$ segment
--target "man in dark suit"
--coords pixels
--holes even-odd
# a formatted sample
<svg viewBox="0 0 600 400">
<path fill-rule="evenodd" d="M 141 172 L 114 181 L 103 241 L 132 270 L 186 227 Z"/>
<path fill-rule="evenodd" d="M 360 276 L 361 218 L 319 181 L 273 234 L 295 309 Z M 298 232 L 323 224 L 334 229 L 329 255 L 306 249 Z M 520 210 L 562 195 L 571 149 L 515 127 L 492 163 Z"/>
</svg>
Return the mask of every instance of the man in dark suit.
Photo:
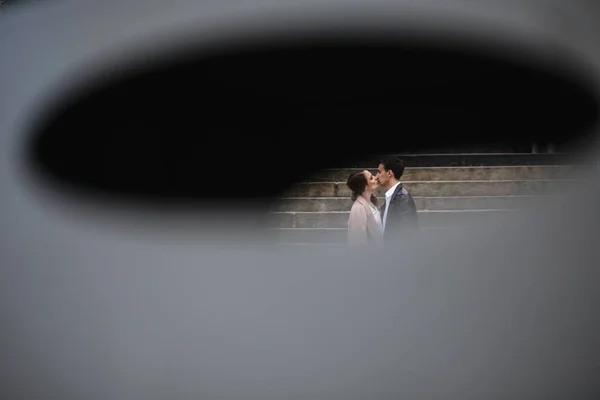
<svg viewBox="0 0 600 400">
<path fill-rule="evenodd" d="M 385 201 L 381 209 L 381 213 L 384 231 L 384 240 L 398 235 L 407 233 L 415 230 L 418 221 L 416 205 L 412 197 L 399 180 L 404 171 L 404 164 L 402 160 L 396 157 L 381 160 L 379 164 L 376 179 L 386 190 Z"/>
</svg>

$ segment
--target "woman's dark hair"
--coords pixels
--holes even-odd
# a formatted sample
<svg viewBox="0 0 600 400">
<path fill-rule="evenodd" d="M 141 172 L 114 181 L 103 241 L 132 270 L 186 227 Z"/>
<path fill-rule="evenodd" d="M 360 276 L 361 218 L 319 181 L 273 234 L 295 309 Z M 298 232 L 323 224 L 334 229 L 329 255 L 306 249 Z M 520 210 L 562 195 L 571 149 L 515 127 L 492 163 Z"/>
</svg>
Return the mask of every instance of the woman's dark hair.
<svg viewBox="0 0 600 400">
<path fill-rule="evenodd" d="M 361 172 L 354 173 L 350 175 L 347 181 L 347 185 L 350 189 L 352 191 L 351 198 L 354 202 L 358 197 L 358 196 L 366 190 L 368 185 L 367 179 L 364 175 L 363 171 L 359 171 Z M 373 193 L 370 199 L 373 204 L 378 208 L 379 200 Z"/>
</svg>

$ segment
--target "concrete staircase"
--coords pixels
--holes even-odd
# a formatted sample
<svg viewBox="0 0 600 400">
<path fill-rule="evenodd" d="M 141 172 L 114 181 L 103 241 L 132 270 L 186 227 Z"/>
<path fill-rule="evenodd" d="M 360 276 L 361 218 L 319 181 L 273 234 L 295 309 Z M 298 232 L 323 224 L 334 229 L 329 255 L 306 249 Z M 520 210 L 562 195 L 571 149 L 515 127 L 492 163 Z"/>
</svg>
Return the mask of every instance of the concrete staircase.
<svg viewBox="0 0 600 400">
<path fill-rule="evenodd" d="M 485 154 L 422 154 L 400 155 L 407 166 L 401 181 L 416 201 L 419 215 L 419 225 L 421 229 L 439 229 L 455 227 L 460 223 L 497 216 L 501 213 L 510 213 L 539 201 L 541 196 L 548 196 L 565 192 L 568 188 L 581 174 L 582 168 L 571 163 L 572 159 L 567 154 L 500 154 L 489 153 Z M 294 184 L 272 207 L 272 222 L 280 242 L 291 244 L 343 244 L 347 242 L 347 221 L 352 203 L 346 181 L 351 172 L 367 169 L 374 173 L 378 164 L 379 156 L 372 159 L 340 168 L 324 170 L 301 182 Z M 381 188 L 376 195 L 383 201 L 385 189 Z"/>
</svg>

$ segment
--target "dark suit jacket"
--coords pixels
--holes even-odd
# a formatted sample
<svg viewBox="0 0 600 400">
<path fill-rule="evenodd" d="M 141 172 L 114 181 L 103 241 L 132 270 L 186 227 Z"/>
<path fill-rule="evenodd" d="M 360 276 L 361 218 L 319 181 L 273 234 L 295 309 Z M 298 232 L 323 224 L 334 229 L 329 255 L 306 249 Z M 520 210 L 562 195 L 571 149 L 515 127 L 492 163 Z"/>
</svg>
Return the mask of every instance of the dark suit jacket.
<svg viewBox="0 0 600 400">
<path fill-rule="evenodd" d="M 385 210 L 389 206 L 384 234 L 384 239 L 388 239 L 391 237 L 415 231 L 418 225 L 418 221 L 416 205 L 412 197 L 400 182 L 396 188 L 389 201 L 389 205 L 385 202 L 381 209 L 382 219 L 385 214 Z"/>
</svg>

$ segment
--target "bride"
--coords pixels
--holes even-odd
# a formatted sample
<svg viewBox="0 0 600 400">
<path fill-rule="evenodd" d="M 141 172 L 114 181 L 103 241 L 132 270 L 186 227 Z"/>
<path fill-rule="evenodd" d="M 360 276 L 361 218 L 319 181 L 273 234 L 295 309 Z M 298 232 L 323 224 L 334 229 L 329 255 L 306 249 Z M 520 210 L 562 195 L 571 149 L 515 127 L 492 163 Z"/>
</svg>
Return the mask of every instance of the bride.
<svg viewBox="0 0 600 400">
<path fill-rule="evenodd" d="M 379 186 L 374 176 L 369 171 L 366 170 L 349 175 L 347 185 L 353 193 L 351 197 L 354 202 L 351 208 L 348 224 L 348 238 L 349 244 L 359 245 L 360 244 L 378 244 L 382 243 L 383 232 L 382 221 L 378 206 L 378 200 L 374 193 Z"/>
</svg>

